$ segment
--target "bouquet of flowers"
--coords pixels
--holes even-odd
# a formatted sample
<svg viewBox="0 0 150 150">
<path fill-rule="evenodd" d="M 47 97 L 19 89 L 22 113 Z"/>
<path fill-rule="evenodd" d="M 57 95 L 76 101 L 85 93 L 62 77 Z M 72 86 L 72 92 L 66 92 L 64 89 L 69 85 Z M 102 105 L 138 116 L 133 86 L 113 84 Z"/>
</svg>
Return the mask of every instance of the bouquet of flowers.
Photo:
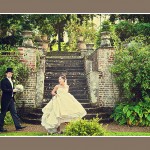
<svg viewBox="0 0 150 150">
<path fill-rule="evenodd" d="M 24 88 L 23 85 L 19 84 L 17 85 L 16 85 L 15 89 L 17 89 L 17 92 L 23 92 Z"/>
</svg>

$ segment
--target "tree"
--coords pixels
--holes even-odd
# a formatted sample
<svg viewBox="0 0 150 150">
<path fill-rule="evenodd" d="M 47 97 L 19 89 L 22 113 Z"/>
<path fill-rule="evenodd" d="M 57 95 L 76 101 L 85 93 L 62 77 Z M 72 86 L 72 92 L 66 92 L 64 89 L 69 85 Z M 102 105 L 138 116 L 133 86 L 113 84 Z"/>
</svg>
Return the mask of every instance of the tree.
<svg viewBox="0 0 150 150">
<path fill-rule="evenodd" d="M 150 21 L 150 15 L 148 14 L 112 14 L 111 13 L 110 18 L 109 20 L 114 23 L 116 20 L 127 20 L 125 21 L 129 20 L 128 21 L 130 20 L 132 22 L 136 22 L 136 21 L 140 22 L 149 23 Z"/>
</svg>

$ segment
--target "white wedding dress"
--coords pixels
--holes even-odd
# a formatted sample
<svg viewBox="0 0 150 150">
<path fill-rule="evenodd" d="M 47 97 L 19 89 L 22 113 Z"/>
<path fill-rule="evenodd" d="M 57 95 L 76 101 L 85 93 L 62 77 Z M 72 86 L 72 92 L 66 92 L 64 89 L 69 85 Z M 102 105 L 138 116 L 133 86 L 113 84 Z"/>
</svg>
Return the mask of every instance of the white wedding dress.
<svg viewBox="0 0 150 150">
<path fill-rule="evenodd" d="M 50 101 L 42 110 L 43 114 L 42 118 L 41 125 L 45 127 L 46 131 L 47 129 L 49 133 L 53 133 L 57 132 L 57 128 L 59 127 L 61 123 L 68 122 L 84 117 L 87 113 L 81 104 L 75 99 L 73 95 L 70 94 L 66 88 L 59 87 L 57 91 L 57 93 Z"/>
</svg>

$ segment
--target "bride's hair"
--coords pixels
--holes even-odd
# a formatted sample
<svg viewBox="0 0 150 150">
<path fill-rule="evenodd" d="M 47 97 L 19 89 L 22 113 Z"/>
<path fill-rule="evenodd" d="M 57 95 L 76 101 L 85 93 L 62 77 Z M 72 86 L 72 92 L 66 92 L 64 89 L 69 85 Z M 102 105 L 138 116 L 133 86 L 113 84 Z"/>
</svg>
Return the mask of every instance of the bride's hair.
<svg viewBox="0 0 150 150">
<path fill-rule="evenodd" d="M 64 81 L 67 86 L 67 80 L 66 75 L 60 75 L 60 76 Z"/>
</svg>

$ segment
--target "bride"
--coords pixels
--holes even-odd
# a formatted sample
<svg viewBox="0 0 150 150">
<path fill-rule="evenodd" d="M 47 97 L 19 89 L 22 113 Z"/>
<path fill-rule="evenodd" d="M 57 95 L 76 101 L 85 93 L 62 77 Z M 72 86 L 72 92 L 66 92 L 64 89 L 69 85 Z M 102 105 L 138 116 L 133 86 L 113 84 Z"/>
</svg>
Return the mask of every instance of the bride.
<svg viewBox="0 0 150 150">
<path fill-rule="evenodd" d="M 67 84 L 67 80 L 65 75 L 61 75 L 59 78 L 59 84 L 55 86 L 51 93 L 53 96 L 53 97 L 50 101 L 42 110 L 43 114 L 41 123 L 49 133 L 53 133 L 60 132 L 60 125 L 64 123 L 84 117 L 87 113 L 80 103 L 74 98 L 74 96 L 69 93 L 69 87 Z"/>
</svg>

